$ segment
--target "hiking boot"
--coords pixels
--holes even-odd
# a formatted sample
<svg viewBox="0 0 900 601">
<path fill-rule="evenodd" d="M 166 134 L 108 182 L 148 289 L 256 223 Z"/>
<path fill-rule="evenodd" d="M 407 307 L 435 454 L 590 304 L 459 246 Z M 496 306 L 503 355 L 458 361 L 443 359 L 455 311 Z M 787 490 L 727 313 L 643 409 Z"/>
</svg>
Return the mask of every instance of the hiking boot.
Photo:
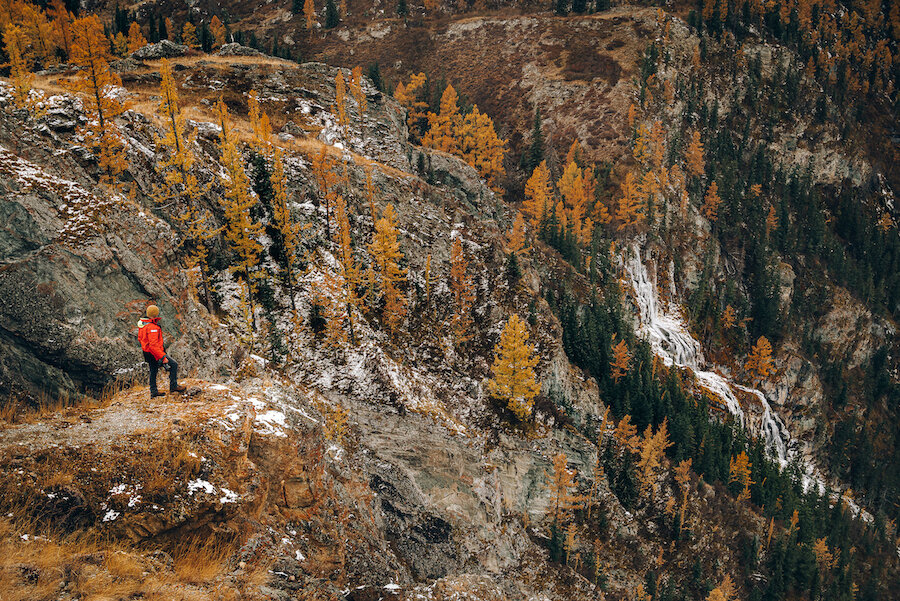
<svg viewBox="0 0 900 601">
<path fill-rule="evenodd" d="M 184 393 L 187 389 L 185 385 L 179 385 L 174 388 L 170 389 L 170 392 Z"/>
<path fill-rule="evenodd" d="M 165 396 L 165 393 L 161 392 L 154 392 L 156 393 L 151 393 L 151 399 L 153 398 Z"/>
</svg>

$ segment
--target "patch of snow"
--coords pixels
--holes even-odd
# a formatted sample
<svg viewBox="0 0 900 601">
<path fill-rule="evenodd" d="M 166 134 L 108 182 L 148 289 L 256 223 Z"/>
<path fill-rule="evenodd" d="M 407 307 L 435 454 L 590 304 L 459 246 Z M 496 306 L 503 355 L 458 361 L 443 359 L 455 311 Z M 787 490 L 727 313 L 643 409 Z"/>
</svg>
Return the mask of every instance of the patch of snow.
<svg viewBox="0 0 900 601">
<path fill-rule="evenodd" d="M 207 481 L 199 478 L 188 483 L 188 490 L 189 494 L 193 495 L 195 491 L 201 490 L 207 494 L 214 494 L 216 489 L 214 485 Z"/>
<path fill-rule="evenodd" d="M 119 517 L 120 513 L 113 510 L 108 510 L 104 516 L 102 520 L 104 522 L 108 522 L 113 521 Z"/>
</svg>

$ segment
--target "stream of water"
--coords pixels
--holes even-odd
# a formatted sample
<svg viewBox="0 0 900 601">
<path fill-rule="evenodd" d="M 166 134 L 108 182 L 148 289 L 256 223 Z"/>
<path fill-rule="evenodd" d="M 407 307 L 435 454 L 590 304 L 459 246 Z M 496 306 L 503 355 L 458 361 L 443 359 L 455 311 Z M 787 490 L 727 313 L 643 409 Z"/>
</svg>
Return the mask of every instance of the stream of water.
<svg viewBox="0 0 900 601">
<path fill-rule="evenodd" d="M 667 366 L 676 366 L 690 369 L 701 385 L 718 397 L 741 424 L 764 438 L 769 451 L 783 466 L 787 464 L 790 435 L 784 423 L 771 408 L 764 394 L 759 390 L 731 383 L 716 371 L 712 371 L 705 361 L 700 343 L 689 332 L 679 307 L 673 303 L 665 305 L 659 301 L 658 289 L 656 279 L 652 278 L 641 258 L 639 248 L 635 245 L 630 249 L 625 264 L 625 270 L 631 282 L 639 311 L 639 335 L 648 341 L 655 354 L 660 357 Z M 760 415 L 747 416 L 735 393 L 736 389 L 756 398 L 761 409 Z"/>
</svg>

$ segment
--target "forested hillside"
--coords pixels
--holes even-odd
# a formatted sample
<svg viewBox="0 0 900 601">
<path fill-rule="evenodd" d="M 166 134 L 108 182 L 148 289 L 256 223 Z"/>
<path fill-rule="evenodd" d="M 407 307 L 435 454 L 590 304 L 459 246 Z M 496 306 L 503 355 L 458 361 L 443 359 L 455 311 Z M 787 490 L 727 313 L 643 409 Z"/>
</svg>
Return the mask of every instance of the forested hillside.
<svg viewBox="0 0 900 601">
<path fill-rule="evenodd" d="M 900 237 L 897 223 L 900 6 L 893 2 L 757 1 L 625 5 L 577 0 L 549 3 L 312 0 L 263 4 L 147 2 L 128 4 L 0 1 L 4 64 L 0 86 L 0 390 L 6 397 L 0 413 L 0 599 L 704 599 L 891 599 L 900 586 L 900 336 Z M 168 351 L 190 378 L 187 393 L 150 399 L 135 325 L 150 303 L 160 306 Z"/>
</svg>

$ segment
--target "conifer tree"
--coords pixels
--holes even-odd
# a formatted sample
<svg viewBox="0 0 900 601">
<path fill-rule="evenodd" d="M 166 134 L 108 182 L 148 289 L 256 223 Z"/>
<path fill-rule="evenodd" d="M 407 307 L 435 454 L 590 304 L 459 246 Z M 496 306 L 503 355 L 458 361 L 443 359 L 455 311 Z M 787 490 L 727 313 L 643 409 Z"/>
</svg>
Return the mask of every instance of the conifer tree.
<svg viewBox="0 0 900 601">
<path fill-rule="evenodd" d="M 703 175 L 705 171 L 704 148 L 701 139 L 700 132 L 695 130 L 691 135 L 691 140 L 685 152 L 685 158 L 687 170 L 690 176 L 695 177 L 699 177 Z"/>
<path fill-rule="evenodd" d="M 540 390 L 540 385 L 535 378 L 534 368 L 540 359 L 535 355 L 533 347 L 526 343 L 529 337 L 526 324 L 514 313 L 509 319 L 494 350 L 495 358 L 492 367 L 493 376 L 488 382 L 488 389 L 493 397 L 504 402 L 511 411 L 522 421 L 531 415 L 534 398 Z"/>
<path fill-rule="evenodd" d="M 200 46 L 197 35 L 196 26 L 189 21 L 184 23 L 182 30 L 181 43 L 192 49 L 198 49 Z"/>
<path fill-rule="evenodd" d="M 351 70 L 350 86 L 350 92 L 356 102 L 361 123 L 363 122 L 363 117 L 367 110 L 368 105 L 366 97 L 362 87 L 362 67 L 358 65 Z"/>
<path fill-rule="evenodd" d="M 710 184 L 707 190 L 701 210 L 702 213 L 706 219 L 713 223 L 717 222 L 718 216 L 718 209 L 721 203 L 721 199 L 718 194 L 718 188 L 717 184 L 714 180 Z"/>
<path fill-rule="evenodd" d="M 258 201 L 252 190 L 232 128 L 224 102 L 220 99 L 217 105 L 218 118 L 221 129 L 220 147 L 221 160 L 226 176 L 223 180 L 225 191 L 222 201 L 226 221 L 225 237 L 231 248 L 238 258 L 238 264 L 231 270 L 239 274 L 249 304 L 248 321 L 251 332 L 255 330 L 255 312 L 254 297 L 258 272 L 259 259 L 262 248 L 258 240 L 263 232 L 263 226 L 251 218 L 251 209 Z"/>
<path fill-rule="evenodd" d="M 640 223 L 644 220 L 643 202 L 634 183 L 634 175 L 630 172 L 626 174 L 624 182 L 620 185 L 622 195 L 619 199 L 616 213 L 616 217 L 619 222 L 617 229 L 620 230 L 632 227 Z"/>
<path fill-rule="evenodd" d="M 541 112 L 539 106 L 535 112 L 531 136 L 531 141 L 523 157 L 522 165 L 526 172 L 532 172 L 544 159 L 544 137 L 542 131 Z"/>
<path fill-rule="evenodd" d="M 613 434 L 614 438 L 622 449 L 628 452 L 637 452 L 641 447 L 641 437 L 637 435 L 637 430 L 636 426 L 632 424 L 630 415 L 625 415 L 617 424 Z"/>
<path fill-rule="evenodd" d="M 656 433 L 652 433 L 651 425 L 648 425 L 644 433 L 640 451 L 640 456 L 637 465 L 641 493 L 653 493 L 656 476 L 666 449 L 673 445 L 669 440 L 667 418 L 664 418 Z"/>
<path fill-rule="evenodd" d="M 346 111 L 346 86 L 342 69 L 338 69 L 338 72 L 335 78 L 335 108 L 338 118 L 338 123 L 342 129 L 346 129 L 349 124 L 349 122 Z"/>
<path fill-rule="evenodd" d="M 10 75 L 9 79 L 13 89 L 13 103 L 17 108 L 26 110 L 33 114 L 38 107 L 32 98 L 32 88 L 33 76 L 24 61 L 21 50 L 24 42 L 24 35 L 19 27 L 8 24 L 3 32 L 3 39 L 6 55 L 9 59 Z"/>
<path fill-rule="evenodd" d="M 461 120 L 455 134 L 458 146 L 458 153 L 467 163 L 477 170 L 479 174 L 496 193 L 500 194 L 502 191 L 498 184 L 498 180 L 504 174 L 503 161 L 506 142 L 498 137 L 495 131 L 493 122 L 487 115 L 480 112 L 476 106 L 472 111 Z"/>
<path fill-rule="evenodd" d="M 160 21 L 159 30 L 159 36 L 160 40 L 168 40 L 171 31 L 173 31 L 171 19 L 168 17 L 166 17 Z"/>
<path fill-rule="evenodd" d="M 29 47 L 27 51 L 24 47 L 20 49 L 34 61 L 42 65 L 49 63 L 56 49 L 54 30 L 44 11 L 28 2 L 24 2 L 19 5 L 20 16 L 13 24 L 18 25 L 29 40 Z M 0 23 L 4 29 L 6 24 Z"/>
<path fill-rule="evenodd" d="M 749 487 L 753 483 L 751 479 L 751 463 L 745 452 L 741 451 L 736 457 L 732 457 L 729 463 L 729 483 L 736 483 L 740 491 L 738 497 L 738 501 L 748 499 L 750 495 Z"/>
<path fill-rule="evenodd" d="M 327 151 L 325 146 L 323 145 L 320 150 L 312 159 L 312 170 L 319 189 L 319 192 L 325 204 L 326 214 L 326 240 L 332 240 L 331 225 L 331 212 L 337 197 L 337 192 L 336 187 L 337 177 L 334 171 L 336 165 L 334 160 Z"/>
<path fill-rule="evenodd" d="M 745 366 L 748 371 L 758 380 L 764 379 L 774 372 L 774 366 L 772 358 L 772 348 L 770 343 L 765 336 L 761 336 L 753 347 Z"/>
<path fill-rule="evenodd" d="M 626 341 L 623 339 L 613 346 L 613 359 L 610 364 L 610 375 L 617 384 L 619 379 L 627 374 L 630 367 L 630 362 L 631 358 Z"/>
<path fill-rule="evenodd" d="M 690 473 L 693 460 L 689 458 L 680 462 L 675 469 L 675 478 L 682 496 L 679 518 L 679 533 L 684 526 L 686 512 L 688 504 L 688 498 L 690 483 Z"/>
<path fill-rule="evenodd" d="M 275 150 L 272 175 L 273 189 L 273 215 L 275 224 L 282 236 L 285 262 L 285 273 L 288 293 L 290 297 L 292 313 L 292 321 L 296 332 L 302 320 L 296 308 L 295 295 L 295 282 L 294 275 L 299 263 L 299 254 L 301 247 L 301 237 L 303 229 L 301 224 L 294 222 L 288 203 L 287 181 L 282 153 L 280 150 Z"/>
<path fill-rule="evenodd" d="M 553 467 L 553 473 L 549 475 L 547 487 L 550 493 L 550 501 L 552 517 L 554 526 L 565 519 L 572 510 L 577 508 L 580 498 L 573 494 L 575 483 L 576 471 L 568 468 L 567 459 L 565 453 L 559 453 L 554 456 L 552 463 Z"/>
<path fill-rule="evenodd" d="M 406 270 L 400 267 L 399 262 L 403 256 L 399 246 L 399 235 L 395 222 L 395 215 L 393 206 L 389 203 L 375 225 L 375 232 L 369 247 L 377 277 L 377 289 L 384 301 L 384 318 L 392 333 L 395 333 L 406 314 L 406 300 L 400 288 L 400 284 L 405 280 Z"/>
<path fill-rule="evenodd" d="M 213 49 L 217 49 L 226 43 L 226 36 L 227 34 L 225 25 L 222 22 L 217 15 L 214 15 L 211 20 L 209 27 L 213 40 Z"/>
<path fill-rule="evenodd" d="M 316 12 L 314 0 L 304 0 L 303 9 L 307 29 L 310 33 L 310 37 L 314 27 L 316 24 Z"/>
<path fill-rule="evenodd" d="M 461 236 L 457 236 L 452 243 L 450 257 L 450 287 L 454 302 L 451 320 L 451 327 L 455 340 L 460 343 L 470 339 L 473 320 L 471 313 L 475 297 L 473 284 L 470 276 L 467 272 L 468 268 L 468 263 L 464 255 Z"/>
<path fill-rule="evenodd" d="M 536 231 L 547 217 L 552 201 L 552 190 L 550 180 L 550 173 L 545 160 L 538 165 L 525 185 L 525 201 L 523 207 L 524 211 L 529 217 L 532 228 Z"/>
<path fill-rule="evenodd" d="M 121 57 L 124 57 L 128 52 L 128 38 L 121 32 L 117 32 L 111 41 L 111 44 L 114 55 Z"/>
<path fill-rule="evenodd" d="M 428 113 L 428 119 L 429 129 L 422 141 L 425 146 L 453 154 L 459 154 L 459 142 L 457 136 L 457 128 L 461 119 L 457 103 L 458 97 L 452 85 L 448 84 L 442 95 L 440 105 L 440 114 Z"/>
<path fill-rule="evenodd" d="M 721 320 L 722 326 L 724 330 L 729 330 L 735 326 L 737 321 L 736 314 L 734 309 L 729 303 L 723 312 Z"/>
<path fill-rule="evenodd" d="M 340 15 L 338 9 L 333 0 L 327 0 L 325 10 L 325 21 L 324 25 L 326 29 L 331 29 L 338 26 L 340 22 Z"/>
<path fill-rule="evenodd" d="M 74 20 L 71 28 L 72 36 L 70 62 L 82 68 L 70 84 L 72 91 L 81 96 L 88 123 L 80 130 L 86 145 L 97 155 L 100 168 L 103 173 L 102 181 L 110 185 L 127 168 L 125 142 L 114 120 L 125 111 L 125 106 L 113 90 L 121 85 L 121 80 L 112 71 L 109 65 L 110 49 L 101 21 L 95 14 Z"/>
<path fill-rule="evenodd" d="M 507 253 L 511 253 L 523 258 L 528 255 L 529 249 L 525 236 L 525 220 L 521 212 L 517 212 L 511 229 L 508 238 L 506 249 Z"/>
<path fill-rule="evenodd" d="M 427 115 L 425 110 L 428 106 L 428 103 L 419 98 L 427 81 L 427 75 L 421 72 L 411 76 L 409 84 L 405 85 L 401 82 L 397 85 L 394 93 L 394 97 L 407 111 L 407 122 L 408 128 L 418 136 L 422 136 L 424 132 L 422 125 L 426 121 Z"/>
<path fill-rule="evenodd" d="M 346 203 L 342 194 L 336 198 L 335 209 L 335 215 L 338 227 L 339 243 L 339 259 L 344 290 L 342 296 L 345 304 L 351 342 L 355 344 L 355 335 L 353 325 L 353 312 L 360 302 L 355 291 L 360 281 L 360 273 L 352 252 L 349 218 Z"/>
<path fill-rule="evenodd" d="M 71 23 L 73 18 L 71 13 L 67 9 L 64 0 L 52 0 L 50 6 L 47 10 L 48 15 L 52 17 L 52 25 L 55 37 L 56 45 L 64 51 L 66 58 L 69 58 L 71 47 Z"/>
<path fill-rule="evenodd" d="M 248 117 L 250 121 L 252 133 L 251 146 L 259 153 L 267 157 L 271 155 L 272 151 L 271 134 L 271 125 L 267 114 L 260 107 L 258 94 L 255 90 L 251 90 L 248 94 Z"/>
<path fill-rule="evenodd" d="M 144 36 L 139 25 L 134 21 L 130 24 L 127 39 L 127 52 L 130 54 L 138 50 L 146 45 L 147 41 Z"/>
</svg>

